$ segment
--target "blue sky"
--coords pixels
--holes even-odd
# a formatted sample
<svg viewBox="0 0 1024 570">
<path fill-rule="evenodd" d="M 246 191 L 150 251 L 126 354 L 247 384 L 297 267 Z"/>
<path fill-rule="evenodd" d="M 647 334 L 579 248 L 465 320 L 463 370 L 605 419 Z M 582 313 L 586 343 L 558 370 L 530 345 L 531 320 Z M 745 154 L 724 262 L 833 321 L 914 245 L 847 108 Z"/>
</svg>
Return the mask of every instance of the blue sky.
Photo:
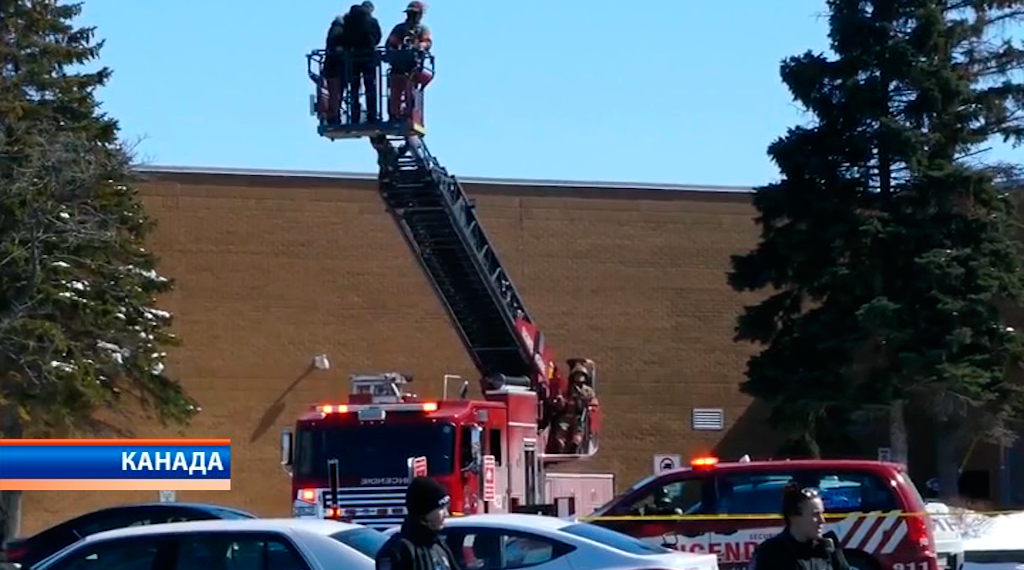
<svg viewBox="0 0 1024 570">
<path fill-rule="evenodd" d="M 749 186 L 765 183 L 778 175 L 766 154 L 767 144 L 803 118 L 777 75 L 783 57 L 827 48 L 824 0 L 697 2 L 653 0 L 637 4 L 572 0 L 521 0 L 517 2 L 438 0 L 430 3 L 425 20 L 434 33 L 437 77 L 428 90 L 426 108 L 427 144 L 448 170 L 460 176 Z M 86 0 L 81 24 L 98 26 L 98 37 L 106 39 L 102 62 L 115 70 L 111 83 L 100 94 L 105 110 L 120 120 L 125 138 L 140 139 L 140 160 L 161 165 L 372 172 L 377 162 L 367 141 L 328 141 L 317 136 L 315 119 L 308 114 L 313 85 L 306 75 L 305 53 L 321 47 L 330 20 L 353 2 L 248 0 Z M 405 1 L 376 0 L 376 15 L 386 31 L 401 19 Z M 996 156 L 1008 159 L 1011 151 L 1001 147 Z"/>
</svg>

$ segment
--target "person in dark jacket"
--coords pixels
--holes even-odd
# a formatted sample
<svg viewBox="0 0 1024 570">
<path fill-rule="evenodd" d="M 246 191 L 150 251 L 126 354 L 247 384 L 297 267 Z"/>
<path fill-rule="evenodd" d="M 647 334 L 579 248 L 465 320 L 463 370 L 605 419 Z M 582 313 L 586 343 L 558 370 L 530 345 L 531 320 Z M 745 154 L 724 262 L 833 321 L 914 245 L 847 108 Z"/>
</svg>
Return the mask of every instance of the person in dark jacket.
<svg viewBox="0 0 1024 570">
<path fill-rule="evenodd" d="M 338 124 L 340 120 L 340 104 L 344 88 L 348 82 L 345 76 L 344 47 L 342 43 L 344 33 L 343 16 L 338 16 L 333 21 L 327 33 L 322 75 L 327 87 L 326 122 L 331 125 Z"/>
<path fill-rule="evenodd" d="M 762 542 L 755 550 L 748 570 L 850 570 L 835 532 L 824 532 L 825 518 L 824 506 L 819 489 L 802 487 L 792 482 L 783 492 L 782 513 L 786 526 L 781 533 Z"/>
<path fill-rule="evenodd" d="M 351 122 L 359 122 L 361 109 L 359 94 L 360 82 L 362 85 L 367 107 L 367 120 L 371 122 L 378 121 L 378 98 L 376 76 L 377 62 L 376 49 L 382 38 L 382 33 L 379 23 L 373 15 L 374 4 L 368 0 L 351 7 L 343 20 L 342 43 L 351 61 L 349 80 L 349 88 L 352 99 L 351 110 Z"/>
<path fill-rule="evenodd" d="M 434 479 L 427 477 L 415 477 L 407 488 L 406 501 L 407 514 L 400 531 L 391 536 L 380 549 L 376 557 L 376 570 L 461 570 L 453 552 L 439 534 L 447 514 L 450 498 L 446 489 Z"/>
</svg>

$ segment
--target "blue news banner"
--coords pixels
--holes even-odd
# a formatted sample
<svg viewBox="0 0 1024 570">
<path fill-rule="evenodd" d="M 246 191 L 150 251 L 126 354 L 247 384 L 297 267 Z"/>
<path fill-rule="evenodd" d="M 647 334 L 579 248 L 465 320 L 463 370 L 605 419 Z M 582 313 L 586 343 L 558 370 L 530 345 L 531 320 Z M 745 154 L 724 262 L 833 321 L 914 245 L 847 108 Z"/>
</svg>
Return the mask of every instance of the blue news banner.
<svg viewBox="0 0 1024 570">
<path fill-rule="evenodd" d="M 115 485 L 103 485 L 104 489 L 113 488 L 118 481 L 125 482 L 124 490 L 146 488 L 145 481 L 164 483 L 163 489 L 174 489 L 173 485 L 194 481 L 191 485 L 181 486 L 177 489 L 229 489 L 231 474 L 231 445 L 224 440 L 215 440 L 217 444 L 173 440 L 76 440 L 0 440 L 0 488 L 11 488 L 16 482 L 24 484 L 23 490 L 42 489 L 45 481 L 82 482 L 103 480 Z"/>
</svg>

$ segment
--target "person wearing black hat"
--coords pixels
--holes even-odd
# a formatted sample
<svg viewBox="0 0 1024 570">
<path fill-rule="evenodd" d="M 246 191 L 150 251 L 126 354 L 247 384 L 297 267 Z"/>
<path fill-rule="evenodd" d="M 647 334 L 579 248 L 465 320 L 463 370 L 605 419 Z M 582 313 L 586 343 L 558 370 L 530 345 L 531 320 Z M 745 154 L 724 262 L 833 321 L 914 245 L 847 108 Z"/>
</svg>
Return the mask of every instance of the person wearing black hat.
<svg viewBox="0 0 1024 570">
<path fill-rule="evenodd" d="M 450 497 L 446 489 L 434 479 L 427 477 L 416 477 L 411 481 L 406 494 L 406 502 L 407 514 L 400 531 L 391 536 L 380 549 L 376 557 L 376 570 L 461 570 L 452 552 L 446 543 L 438 534 L 444 523 L 450 502 Z"/>
<path fill-rule="evenodd" d="M 378 120 L 376 70 L 377 66 L 376 49 L 382 38 L 381 28 L 377 20 L 373 15 L 374 4 L 368 0 L 359 4 L 353 5 L 343 19 L 342 43 L 351 61 L 347 74 L 349 82 L 351 123 L 359 123 L 361 108 L 359 94 L 361 82 L 367 107 L 367 121 L 373 122 Z"/>
<path fill-rule="evenodd" d="M 345 72 L 345 51 L 342 41 L 344 30 L 344 17 L 340 15 L 333 20 L 327 33 L 322 73 L 323 79 L 326 84 L 327 96 L 325 113 L 327 124 L 336 125 L 340 122 L 340 106 L 345 87 L 348 83 L 348 78 Z"/>
</svg>

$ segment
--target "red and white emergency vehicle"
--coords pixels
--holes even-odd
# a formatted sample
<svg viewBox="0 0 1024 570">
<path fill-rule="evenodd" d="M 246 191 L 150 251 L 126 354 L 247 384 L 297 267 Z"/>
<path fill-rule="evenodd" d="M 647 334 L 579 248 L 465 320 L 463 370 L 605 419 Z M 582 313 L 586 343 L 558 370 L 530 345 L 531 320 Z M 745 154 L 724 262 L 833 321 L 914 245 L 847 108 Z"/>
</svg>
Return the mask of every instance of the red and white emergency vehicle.
<svg viewBox="0 0 1024 570">
<path fill-rule="evenodd" d="M 463 384 L 459 398 L 426 401 L 404 391 L 411 378 L 395 373 L 355 375 L 348 397 L 313 407 L 282 435 L 282 462 L 291 475 L 294 516 L 344 518 L 376 528 L 398 525 L 404 515 L 404 491 L 409 479 L 409 458 L 425 458 L 428 472 L 449 488 L 453 512 L 472 513 L 523 510 L 551 512 L 548 488 L 578 487 L 577 498 L 608 500 L 614 491 L 608 476 L 546 477 L 546 466 L 591 457 L 597 452 L 600 423 L 599 402 L 584 389 L 574 390 L 545 342 L 479 223 L 474 205 L 460 185 L 428 151 L 417 129 L 405 122 L 321 124 L 320 134 L 329 140 L 368 137 L 379 154 L 379 193 L 444 306 L 479 373 L 481 399 L 467 399 L 469 383 Z M 586 367 L 585 384 L 595 389 L 596 369 L 590 359 L 570 359 L 567 370 L 581 365 Z M 323 52 L 310 54 L 310 76 L 318 83 L 322 74 Z M 578 435 L 578 445 L 563 446 Z M 413 99 L 422 106 L 422 91 Z M 553 430 L 567 437 L 552 437 Z"/>
<path fill-rule="evenodd" d="M 828 518 L 828 529 L 836 532 L 852 566 L 860 570 L 917 570 L 958 569 L 963 560 L 937 558 L 933 525 L 922 498 L 902 465 L 868 460 L 795 460 L 719 462 L 713 457 L 696 458 L 689 467 L 645 478 L 593 513 L 592 522 L 656 543 L 687 551 L 716 553 L 723 569 L 736 570 L 747 566 L 757 545 L 784 529 L 780 513 L 783 488 L 793 480 L 803 487 L 816 487 L 821 491 Z"/>
</svg>

